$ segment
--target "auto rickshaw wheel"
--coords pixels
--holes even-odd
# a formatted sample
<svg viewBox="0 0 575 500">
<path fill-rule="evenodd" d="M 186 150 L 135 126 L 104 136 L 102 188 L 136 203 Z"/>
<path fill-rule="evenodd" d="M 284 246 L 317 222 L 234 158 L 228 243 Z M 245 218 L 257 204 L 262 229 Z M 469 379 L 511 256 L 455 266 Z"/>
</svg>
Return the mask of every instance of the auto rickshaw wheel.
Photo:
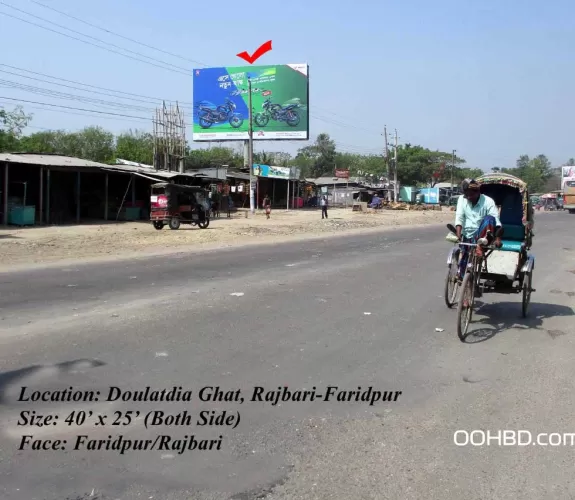
<svg viewBox="0 0 575 500">
<path fill-rule="evenodd" d="M 201 222 L 198 222 L 198 227 L 202 229 L 204 229 L 208 228 L 210 222 L 209 219 L 206 218 L 205 221 Z"/>
<path fill-rule="evenodd" d="M 170 219 L 169 224 L 170 229 L 175 230 L 179 229 L 180 225 L 180 221 L 179 218 L 175 217 L 174 217 Z"/>
<path fill-rule="evenodd" d="M 164 226 L 164 225 L 163 221 L 154 221 L 153 223 L 153 227 L 157 230 L 162 230 Z"/>
</svg>

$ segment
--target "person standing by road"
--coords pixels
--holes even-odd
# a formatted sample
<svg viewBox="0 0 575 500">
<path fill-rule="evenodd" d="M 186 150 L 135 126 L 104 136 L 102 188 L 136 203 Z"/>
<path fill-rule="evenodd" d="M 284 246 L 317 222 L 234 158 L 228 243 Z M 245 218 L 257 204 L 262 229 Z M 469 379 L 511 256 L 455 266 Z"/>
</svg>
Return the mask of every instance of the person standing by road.
<svg viewBox="0 0 575 500">
<path fill-rule="evenodd" d="M 320 204 L 322 212 L 322 219 L 327 219 L 328 217 L 328 211 L 327 213 L 328 204 L 326 196 L 325 195 L 321 197 Z"/>
</svg>

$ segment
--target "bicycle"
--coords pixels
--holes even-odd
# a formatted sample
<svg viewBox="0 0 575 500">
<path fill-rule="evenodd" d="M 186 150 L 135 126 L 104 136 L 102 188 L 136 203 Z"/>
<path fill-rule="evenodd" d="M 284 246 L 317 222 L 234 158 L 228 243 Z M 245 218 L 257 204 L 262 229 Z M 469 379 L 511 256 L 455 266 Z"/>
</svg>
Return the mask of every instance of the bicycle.
<svg viewBox="0 0 575 500">
<path fill-rule="evenodd" d="M 471 252 L 467 266 L 460 288 L 460 297 L 458 302 L 457 315 L 457 332 L 460 340 L 464 341 L 466 335 L 472 318 L 474 305 L 476 296 L 481 296 L 480 283 L 482 273 L 487 271 L 487 259 L 493 250 L 498 248 L 487 243 L 494 238 L 491 232 L 487 232 L 486 238 L 480 238 L 477 243 L 468 243 L 460 242 L 459 245 L 471 247 L 476 250 Z M 455 232 L 452 226 L 448 225 L 449 229 Z M 482 250 L 480 254 L 476 251 L 480 248 Z"/>
</svg>

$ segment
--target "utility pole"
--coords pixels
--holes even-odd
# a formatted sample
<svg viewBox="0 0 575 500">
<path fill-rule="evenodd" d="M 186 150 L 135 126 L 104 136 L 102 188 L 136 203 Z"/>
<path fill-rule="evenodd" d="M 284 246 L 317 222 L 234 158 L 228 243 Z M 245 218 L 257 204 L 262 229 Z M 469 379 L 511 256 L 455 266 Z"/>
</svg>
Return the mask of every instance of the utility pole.
<svg viewBox="0 0 575 500">
<path fill-rule="evenodd" d="M 454 184 L 454 176 L 455 160 L 455 156 L 456 150 L 453 150 L 452 153 L 452 158 L 451 177 L 451 192 L 450 196 L 454 195 L 453 194 Z"/>
<path fill-rule="evenodd" d="M 398 140 L 397 129 L 395 129 L 395 141 L 394 162 L 394 201 L 396 202 L 398 201 L 397 170 L 398 147 Z"/>
<path fill-rule="evenodd" d="M 387 129 L 385 125 L 384 128 L 385 148 L 386 149 L 384 153 L 387 171 L 387 175 L 388 181 L 390 178 L 390 168 L 389 161 L 388 140 Z"/>
<path fill-rule="evenodd" d="M 385 124 L 384 129 L 385 146 L 384 155 L 386 167 L 386 174 L 388 185 L 388 189 L 389 187 L 390 179 L 391 175 L 390 171 L 389 156 L 388 141 L 387 128 Z M 390 201 L 390 199 L 389 188 L 386 192 L 388 201 Z"/>
<path fill-rule="evenodd" d="M 249 103 L 249 144 L 248 148 L 249 168 L 250 194 L 250 211 L 253 215 L 255 212 L 255 198 L 253 178 L 253 129 L 252 96 L 252 87 L 251 80 L 252 79 L 248 78 L 248 87 L 249 95 L 248 99 Z"/>
</svg>

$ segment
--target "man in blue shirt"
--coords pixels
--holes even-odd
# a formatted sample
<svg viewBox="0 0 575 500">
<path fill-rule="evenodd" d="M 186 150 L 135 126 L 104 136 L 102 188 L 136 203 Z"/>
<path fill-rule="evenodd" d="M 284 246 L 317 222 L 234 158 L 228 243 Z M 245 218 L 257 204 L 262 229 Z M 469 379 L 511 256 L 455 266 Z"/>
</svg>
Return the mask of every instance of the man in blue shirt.
<svg viewBox="0 0 575 500">
<path fill-rule="evenodd" d="M 491 243 L 490 239 L 495 235 L 501 226 L 498 209 L 493 199 L 480 193 L 480 187 L 478 182 L 473 179 L 463 181 L 462 188 L 464 195 L 459 197 L 457 205 L 455 220 L 455 224 L 457 235 L 461 242 L 487 244 Z M 469 257 L 469 246 L 462 246 L 461 256 L 459 266 L 459 278 L 463 278 Z M 500 237 L 496 237 L 494 243 L 497 248 L 501 247 L 501 241 Z M 482 249 L 478 245 L 477 252 L 482 255 Z M 493 236 L 489 238 L 486 236 L 489 231 Z"/>
</svg>

